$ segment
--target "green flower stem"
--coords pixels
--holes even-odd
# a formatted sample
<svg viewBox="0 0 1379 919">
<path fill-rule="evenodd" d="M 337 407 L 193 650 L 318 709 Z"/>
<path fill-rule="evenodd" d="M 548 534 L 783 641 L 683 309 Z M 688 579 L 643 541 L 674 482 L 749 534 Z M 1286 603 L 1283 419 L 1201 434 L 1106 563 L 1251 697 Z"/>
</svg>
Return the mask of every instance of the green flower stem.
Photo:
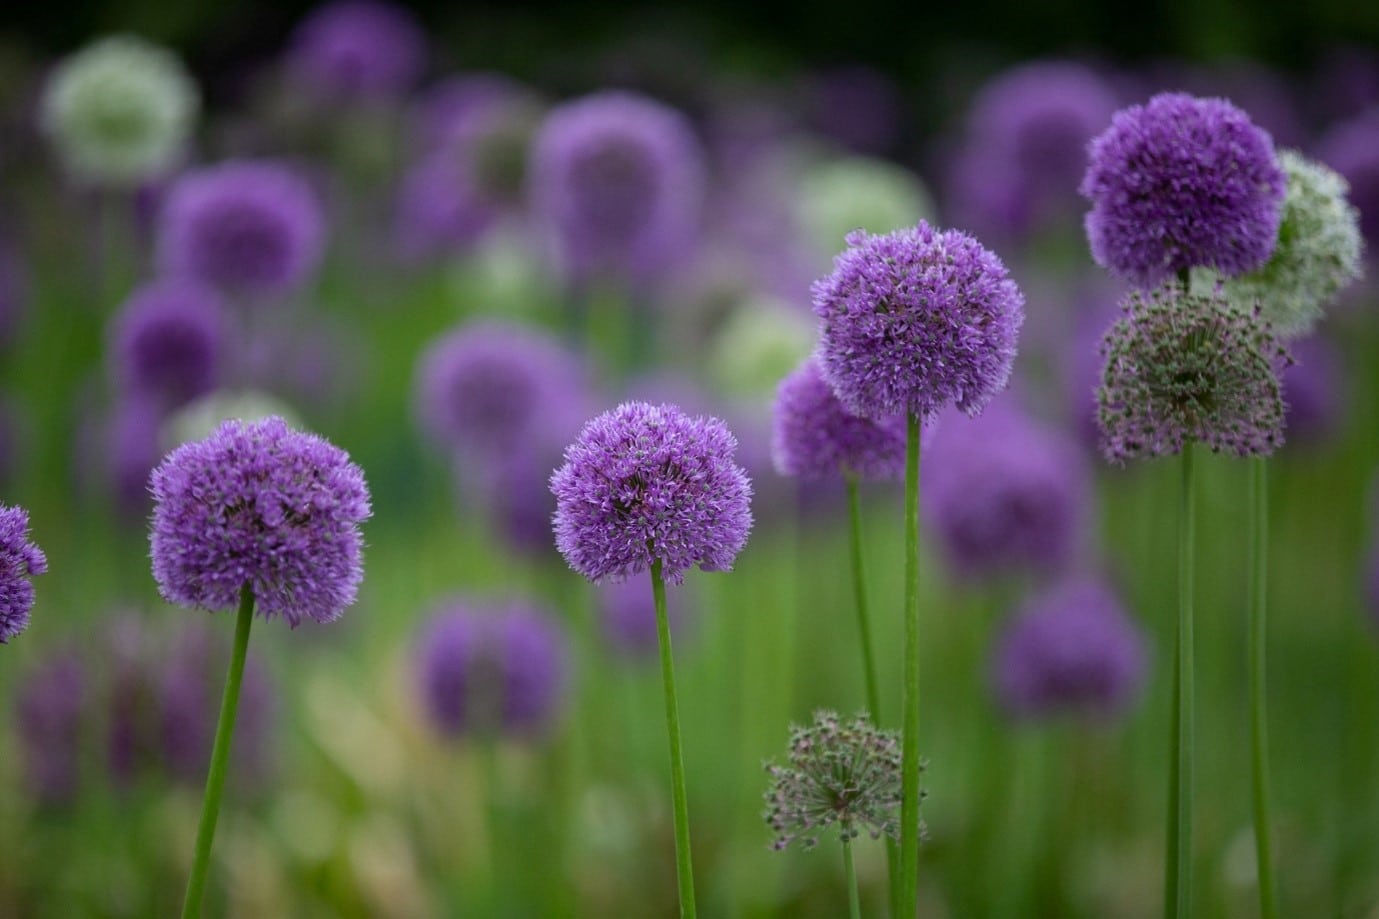
<svg viewBox="0 0 1379 919">
<path fill-rule="evenodd" d="M 1180 505 L 1179 558 L 1179 610 L 1175 648 L 1172 728 L 1164 909 L 1166 916 L 1181 919 L 1191 914 L 1193 743 L 1194 684 L 1193 597 L 1195 523 L 1192 497 L 1193 487 L 1193 443 L 1183 447 Z"/>
<path fill-rule="evenodd" d="M 671 638 L 666 609 L 665 587 L 662 575 L 662 564 L 659 558 L 652 563 L 651 574 L 656 613 L 670 752 L 680 911 L 682 919 L 692 919 L 696 916 L 686 790 L 674 677 Z"/>
<path fill-rule="evenodd" d="M 1250 497 L 1250 615 L 1248 631 L 1252 743 L 1252 765 L 1254 825 L 1261 918 L 1272 919 L 1277 916 L 1276 885 L 1273 868 L 1269 793 L 1265 666 L 1266 662 L 1267 570 L 1268 558 L 1268 513 L 1267 462 L 1263 456 L 1250 459 L 1249 483 Z"/>
<path fill-rule="evenodd" d="M 852 848 L 850 840 L 843 840 L 842 847 L 849 899 L 849 913 L 850 919 L 861 919 L 860 898 Z"/>
<path fill-rule="evenodd" d="M 898 916 L 915 916 L 918 909 L 918 857 L 920 824 L 919 811 L 919 784 L 920 760 L 918 748 L 919 706 L 919 630 L 918 613 L 919 551 L 918 538 L 919 437 L 920 417 L 909 412 L 907 421 L 905 492 L 905 594 L 904 711 L 902 730 L 901 894 Z"/>
<path fill-rule="evenodd" d="M 233 648 L 220 710 L 196 841 L 194 861 L 185 896 L 182 913 L 183 919 L 200 915 L 211 850 L 218 817 L 235 721 L 254 606 L 254 595 L 248 583 L 242 587 Z"/>
<path fill-rule="evenodd" d="M 873 724 L 881 725 L 881 718 L 877 678 L 872 646 L 865 581 L 861 531 L 861 522 L 857 476 L 847 472 L 844 477 L 846 482 L 850 520 L 851 555 L 854 593 L 863 666 L 867 704 Z"/>
</svg>

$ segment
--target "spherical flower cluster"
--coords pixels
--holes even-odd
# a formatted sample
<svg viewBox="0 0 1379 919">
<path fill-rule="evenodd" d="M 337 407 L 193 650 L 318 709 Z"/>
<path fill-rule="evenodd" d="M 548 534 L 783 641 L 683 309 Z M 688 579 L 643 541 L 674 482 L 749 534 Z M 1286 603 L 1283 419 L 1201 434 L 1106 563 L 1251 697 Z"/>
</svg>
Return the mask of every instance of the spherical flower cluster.
<svg viewBox="0 0 1379 919">
<path fill-rule="evenodd" d="M 1181 271 L 1199 267 L 1210 267 L 1229 277 L 1261 267 L 1275 248 L 1285 191 L 1285 176 L 1276 158 L 1271 137 L 1252 123 L 1246 114 L 1225 100 L 1166 93 L 1115 114 L 1111 127 L 1092 141 L 1089 151 L 1090 163 L 1079 190 L 1093 204 L 1085 222 L 1094 260 L 1128 282 L 1148 288 Z"/>
<path fill-rule="evenodd" d="M 1318 157 L 1346 180 L 1349 186 L 1349 197 L 1359 212 L 1361 230 L 1371 246 L 1371 253 L 1379 250 L 1379 111 L 1371 110 L 1330 130 L 1322 139 L 1318 146 Z"/>
<path fill-rule="evenodd" d="M 816 358 L 810 358 L 781 382 L 775 404 L 772 433 L 772 454 L 775 468 L 782 475 L 808 480 L 835 479 L 841 476 L 854 476 L 861 479 L 898 479 L 904 474 L 906 423 L 902 414 L 875 421 L 849 413 L 823 380 Z"/>
<path fill-rule="evenodd" d="M 1066 568 L 1076 557 L 1085 536 L 1091 487 L 1089 472 L 1079 447 L 1070 439 L 1033 421 L 1016 408 L 999 402 L 976 420 L 954 418 L 935 436 L 926 457 L 921 509 L 947 567 L 957 576 L 968 580 L 1012 572 L 1053 573 Z"/>
<path fill-rule="evenodd" d="M 229 325 L 221 299 L 215 291 L 193 281 L 153 281 L 132 293 L 112 322 L 109 353 L 115 376 L 127 393 L 151 399 L 166 409 L 175 409 L 217 388 L 224 376 L 227 357 Z"/>
<path fill-rule="evenodd" d="M 287 70 L 295 80 L 322 97 L 346 101 L 399 97 L 408 91 L 421 75 L 425 65 L 426 43 L 425 34 L 408 9 L 376 0 L 338 0 L 319 7 L 298 25 L 288 51 Z"/>
<path fill-rule="evenodd" d="M 849 232 L 859 229 L 874 233 L 885 233 L 911 226 L 933 215 L 934 207 L 929 192 L 914 173 L 884 160 L 858 156 L 825 161 L 812 167 L 802 176 L 796 193 L 802 229 L 813 249 L 824 257 L 836 251 Z"/>
<path fill-rule="evenodd" d="M 737 442 L 724 423 L 713 417 L 690 418 L 675 406 L 628 402 L 591 420 L 566 450 L 564 465 L 553 473 L 550 484 L 558 502 L 554 520 L 556 545 L 571 567 L 592 581 L 623 579 L 660 563 L 664 579 L 678 584 L 687 570 L 696 565 L 703 571 L 728 571 L 747 538 L 753 520 L 750 508 L 751 486 L 745 473 L 733 460 Z"/>
<path fill-rule="evenodd" d="M 653 281 L 688 250 L 696 234 L 705 188 L 705 170 L 699 143 L 687 119 L 675 110 L 634 93 L 612 91 L 594 94 L 552 109 L 536 136 L 532 153 L 530 183 L 533 208 L 548 230 L 561 270 L 575 283 L 608 276 L 640 283 Z"/>
<path fill-rule="evenodd" d="M 571 416 L 582 409 L 588 388 L 585 369 L 580 359 L 559 342 L 538 331 L 517 324 L 493 321 L 464 325 L 433 342 L 419 359 L 415 385 L 417 419 L 427 435 L 440 445 L 459 454 L 497 462 L 512 451 L 530 445 L 549 429 L 564 433 L 578 426 L 570 423 Z"/>
<path fill-rule="evenodd" d="M 4 644 L 27 628 L 34 600 L 34 591 L 30 578 L 47 571 L 47 560 L 41 549 L 29 540 L 29 521 L 27 511 L 20 507 L 11 507 L 0 504 L 0 644 Z"/>
<path fill-rule="evenodd" d="M 1043 717 L 1066 712 L 1107 718 L 1122 712 L 1134 702 L 1145 681 L 1145 655 L 1144 639 L 1110 587 L 1094 579 L 1080 579 L 1056 586 L 1034 597 L 1007 627 L 995 650 L 993 677 L 996 693 L 1004 709 L 1018 717 Z"/>
<path fill-rule="evenodd" d="M 1327 303 L 1362 275 L 1362 244 L 1358 213 L 1346 198 L 1348 185 L 1339 174 L 1288 149 L 1278 156 L 1287 176 L 1287 187 L 1277 245 L 1272 256 L 1260 269 L 1224 281 L 1225 296 L 1247 308 L 1258 304 L 1262 314 L 1280 336 L 1290 338 L 1311 331 Z"/>
<path fill-rule="evenodd" d="M 372 513 L 363 474 L 344 451 L 316 436 L 292 430 L 278 417 L 256 422 L 225 421 L 207 440 L 180 445 L 153 472 L 150 485 L 155 501 L 150 535 L 154 577 L 165 601 L 210 610 L 233 609 L 238 603 L 242 587 L 251 589 L 258 613 L 266 619 L 281 615 L 295 628 L 305 616 L 320 623 L 334 620 L 354 601 L 362 575 L 362 538 L 357 526 Z"/>
<path fill-rule="evenodd" d="M 1097 400 L 1103 452 L 1110 461 L 1120 463 L 1128 459 L 1178 453 L 1189 440 L 1201 441 L 1214 451 L 1248 455 L 1270 455 L 1282 442 L 1284 411 L 1275 367 L 1288 362 L 1287 354 L 1257 312 L 1248 312 L 1216 295 L 1187 294 L 1169 286 L 1148 293 L 1132 292 L 1124 303 L 1125 314 L 1109 331 L 1101 346 L 1106 362 Z"/>
<path fill-rule="evenodd" d="M 951 404 L 973 416 L 1007 384 L 1015 356 L 1017 336 L 1022 323 L 1024 299 L 998 257 L 962 231 L 938 231 L 922 220 L 915 228 L 876 237 L 858 231 L 846 237 L 849 248 L 836 257 L 833 273 L 813 285 L 814 312 L 824 322 L 819 354 L 821 373 L 849 412 L 876 420 L 904 412 L 926 417 Z"/>
<path fill-rule="evenodd" d="M 291 169 L 273 161 L 240 160 L 227 162 L 187 173 L 170 189 L 157 229 L 157 258 L 164 275 L 189 277 L 249 298 L 285 294 L 302 284 L 316 268 L 323 254 L 325 227 L 319 201 L 308 183 Z"/>
<path fill-rule="evenodd" d="M 556 718 L 565 687 L 567 666 L 565 640 L 554 619 L 543 611 L 521 603 L 478 604 L 456 599 L 444 603 L 421 633 L 416 649 L 418 689 L 425 713 L 439 732 L 448 735 L 504 733 L 532 736 L 548 728 Z"/>
<path fill-rule="evenodd" d="M 45 85 L 39 117 L 42 129 L 56 147 L 65 166 L 77 179 L 101 185 L 128 187 L 174 168 L 193 130 L 199 106 L 199 91 L 179 60 L 169 52 L 134 36 L 120 35 L 98 41 L 61 62 Z"/>
<path fill-rule="evenodd" d="M 846 844 L 866 830 L 873 839 L 899 836 L 898 810 L 902 802 L 901 745 L 895 732 L 878 729 L 864 713 L 844 724 L 834 712 L 818 711 L 809 727 L 792 725 L 787 765 L 765 764 L 772 781 L 765 794 L 765 820 L 776 835 L 772 848 L 782 850 L 796 840 L 806 849 L 814 848 L 822 831 L 837 823 L 841 840 Z"/>
</svg>

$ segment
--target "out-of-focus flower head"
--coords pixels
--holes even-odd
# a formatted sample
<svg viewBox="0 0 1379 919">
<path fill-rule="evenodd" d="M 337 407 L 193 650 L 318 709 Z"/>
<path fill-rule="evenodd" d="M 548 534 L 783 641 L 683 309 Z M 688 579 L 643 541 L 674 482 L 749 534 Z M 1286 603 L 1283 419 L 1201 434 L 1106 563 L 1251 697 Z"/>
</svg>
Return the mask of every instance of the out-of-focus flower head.
<svg viewBox="0 0 1379 919">
<path fill-rule="evenodd" d="M 1349 185 L 1349 198 L 1359 212 L 1361 229 L 1368 243 L 1371 259 L 1379 249 L 1379 110 L 1373 110 L 1331 128 L 1317 145 L 1317 158 L 1341 175 Z"/>
<path fill-rule="evenodd" d="M 215 290 L 191 280 L 160 280 L 144 285 L 129 296 L 111 323 L 108 357 L 116 379 L 127 393 L 151 400 L 171 411 L 217 388 L 225 377 L 229 345 L 229 322 L 222 300 Z"/>
<path fill-rule="evenodd" d="M 884 160 L 860 156 L 830 159 L 813 165 L 802 174 L 796 191 L 801 227 L 812 250 L 823 259 L 838 251 L 850 232 L 861 229 L 879 235 L 913 226 L 920 220 L 934 218 L 934 206 L 929 192 L 919 177 L 907 169 Z"/>
<path fill-rule="evenodd" d="M 412 88 L 425 68 L 427 51 L 425 34 L 413 15 L 406 8 L 377 0 L 335 0 L 318 7 L 297 26 L 287 53 L 286 67 L 290 77 L 315 95 L 329 100 L 348 102 L 399 98 Z"/>
</svg>

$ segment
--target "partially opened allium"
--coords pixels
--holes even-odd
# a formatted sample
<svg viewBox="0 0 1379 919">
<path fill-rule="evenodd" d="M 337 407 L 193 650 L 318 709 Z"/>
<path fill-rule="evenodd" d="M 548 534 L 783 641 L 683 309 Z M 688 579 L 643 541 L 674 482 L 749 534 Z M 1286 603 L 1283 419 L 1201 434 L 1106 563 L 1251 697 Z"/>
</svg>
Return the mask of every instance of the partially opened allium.
<svg viewBox="0 0 1379 919">
<path fill-rule="evenodd" d="M 1261 316 L 1226 302 L 1219 294 L 1196 295 L 1168 286 L 1148 293 L 1133 291 L 1124 303 L 1125 314 L 1108 332 L 1102 346 L 1107 361 L 1097 399 L 1103 453 L 1112 461 L 1179 453 L 1188 441 L 1200 441 L 1215 451 L 1242 455 L 1268 455 L 1282 443 L 1284 413 L 1276 367 L 1287 362 L 1287 355 Z"/>
<path fill-rule="evenodd" d="M 306 617 L 322 623 L 334 620 L 354 601 L 362 576 L 360 523 L 371 515 L 369 497 L 362 472 L 343 451 L 319 437 L 290 429 L 282 419 L 274 417 L 258 422 L 226 421 L 206 440 L 180 445 L 153 472 L 150 485 L 155 502 L 150 535 L 154 575 L 165 601 L 214 611 L 237 607 L 242 587 L 249 586 L 263 618 L 282 616 L 294 627 Z"/>
<path fill-rule="evenodd" d="M 1129 283 L 1148 289 L 1180 271 L 1208 266 L 1229 277 L 1260 267 L 1272 253 L 1278 233 L 1285 190 L 1285 175 L 1278 163 L 1270 136 L 1252 123 L 1246 114 L 1224 99 L 1199 99 L 1183 93 L 1166 93 L 1116 113 L 1111 126 L 1091 142 L 1089 165 L 1079 192 L 1093 204 L 1085 221 L 1093 258 Z"/>
<path fill-rule="evenodd" d="M 550 479 L 557 502 L 554 525 L 557 546 L 571 567 L 594 582 L 623 578 L 647 570 L 659 560 L 665 580 L 678 584 L 694 565 L 705 571 L 728 571 L 747 538 L 753 520 L 750 508 L 751 486 L 745 473 L 733 460 L 737 442 L 724 423 L 712 417 L 691 418 L 675 406 L 628 402 L 591 420 L 565 452 L 565 462 Z"/>
<path fill-rule="evenodd" d="M 47 562 L 43 551 L 29 539 L 29 524 L 28 513 L 23 507 L 10 507 L 0 504 L 0 644 L 4 644 L 27 628 L 34 599 L 34 591 L 30 578 L 47 571 Z"/>
<path fill-rule="evenodd" d="M 905 417 L 897 414 L 876 422 L 848 412 L 820 375 L 817 359 L 810 358 L 780 383 L 773 416 L 772 452 L 775 468 L 780 474 L 808 480 L 833 479 L 850 474 L 862 479 L 899 479 L 903 474 L 905 455 Z"/>
<path fill-rule="evenodd" d="M 159 267 L 165 274 L 192 278 L 240 295 L 262 297 L 284 294 L 300 286 L 316 268 L 323 253 L 326 232 L 319 199 L 305 179 L 283 164 L 265 160 L 229 161 L 187 173 L 172 186 L 159 219 L 156 244 Z"/>
<path fill-rule="evenodd" d="M 938 230 L 922 221 L 914 228 L 879 236 L 856 232 L 846 237 L 849 248 L 836 257 L 833 273 L 813 285 L 814 313 L 824 322 L 819 355 L 821 373 L 848 411 L 877 421 L 902 412 L 926 417 L 951 404 L 973 416 L 1007 384 L 1015 356 L 1017 336 L 1024 317 L 1024 299 L 999 258 L 966 233 Z"/>
<path fill-rule="evenodd" d="M 1347 200 L 1347 181 L 1330 169 L 1287 149 L 1279 157 L 1288 179 L 1276 249 L 1268 261 L 1260 268 L 1224 282 L 1226 297 L 1248 307 L 1258 303 L 1264 318 L 1270 322 L 1280 336 L 1291 337 L 1309 332 L 1321 317 L 1323 308 L 1342 290 L 1361 276 L 1363 243 L 1359 227 L 1359 213 Z"/>
<path fill-rule="evenodd" d="M 111 325 L 109 357 L 116 377 L 129 393 L 154 400 L 164 409 L 175 409 L 217 388 L 224 378 L 228 356 L 229 325 L 221 298 L 214 290 L 193 281 L 166 280 L 153 282 L 135 291 L 121 307 Z"/>
<path fill-rule="evenodd" d="M 67 169 L 78 179 L 102 185 L 130 187 L 173 168 L 182 154 L 194 127 L 199 104 L 199 91 L 180 61 L 172 53 L 135 36 L 119 35 L 98 41 L 60 62 L 44 89 L 39 116 L 42 130 L 51 139 Z"/>
</svg>

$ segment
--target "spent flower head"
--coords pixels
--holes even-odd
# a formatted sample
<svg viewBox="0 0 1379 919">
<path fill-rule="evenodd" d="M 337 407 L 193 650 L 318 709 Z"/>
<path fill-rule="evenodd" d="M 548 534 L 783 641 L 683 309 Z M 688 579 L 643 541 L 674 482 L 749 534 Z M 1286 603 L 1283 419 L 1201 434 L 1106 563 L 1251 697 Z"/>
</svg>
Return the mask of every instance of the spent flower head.
<svg viewBox="0 0 1379 919">
<path fill-rule="evenodd" d="M 1292 338 L 1311 331 L 1326 305 L 1341 291 L 1363 275 L 1363 242 L 1359 226 L 1359 213 L 1347 199 L 1348 183 L 1334 171 L 1291 150 L 1284 150 L 1278 156 L 1287 176 L 1287 190 L 1276 247 L 1270 259 L 1259 269 L 1222 282 L 1226 298 L 1248 308 L 1258 302 L 1263 316 L 1281 337 Z"/>
<path fill-rule="evenodd" d="M 874 840 L 884 836 L 899 839 L 899 811 L 902 801 L 902 749 L 897 733 L 877 728 L 864 713 L 844 723 L 834 711 L 816 711 L 811 726 L 792 725 L 787 763 L 783 766 L 770 762 L 764 767 L 772 780 L 764 796 L 766 807 L 763 817 L 776 835 L 772 848 L 782 850 L 797 840 L 805 849 L 812 849 L 828 826 L 837 825 L 841 841 L 846 844 L 866 830 Z"/>
<path fill-rule="evenodd" d="M 1024 317 L 1024 299 L 999 258 L 966 233 L 938 230 L 921 220 L 916 227 L 879 236 L 856 232 L 847 237 L 848 248 L 835 258 L 833 274 L 813 284 L 814 312 L 823 322 L 819 356 L 821 373 L 848 411 L 877 420 L 899 413 L 928 416 L 951 404 L 973 416 L 1007 384 L 1016 352 L 1016 339 Z"/>
<path fill-rule="evenodd" d="M 1088 168 L 1078 191 L 1093 204 L 1084 220 L 1094 260 L 1131 284 L 1148 289 L 1179 271 L 1208 266 L 1230 277 L 1262 266 L 1275 248 L 1285 190 L 1285 176 L 1278 163 L 1270 135 L 1253 124 L 1246 114 L 1224 99 L 1201 99 L 1182 93 L 1165 93 L 1116 113 L 1109 128 L 1090 143 Z"/>
<path fill-rule="evenodd" d="M 43 551 L 29 540 L 29 522 L 27 509 L 0 504 L 0 644 L 4 644 L 27 628 L 34 599 L 34 591 L 30 578 L 47 571 L 47 562 Z"/>
<path fill-rule="evenodd" d="M 1246 455 L 1270 455 L 1283 441 L 1284 413 L 1277 370 L 1288 364 L 1289 356 L 1257 309 L 1249 311 L 1226 301 L 1218 292 L 1207 294 L 1188 293 L 1172 285 L 1149 292 L 1131 291 L 1123 305 L 1124 314 L 1108 332 L 1101 345 L 1106 363 L 1097 399 L 1103 453 L 1110 461 L 1121 463 L 1128 459 L 1179 453 L 1188 441 L 1200 441 L 1215 451 Z"/>
<path fill-rule="evenodd" d="M 245 585 L 252 590 L 258 614 L 266 618 L 282 615 L 294 628 L 306 616 L 320 623 L 334 620 L 354 601 L 362 575 L 362 537 L 357 526 L 372 514 L 362 470 L 349 460 L 348 453 L 314 435 L 293 430 L 278 416 L 256 422 L 226 421 L 205 440 L 183 444 L 167 456 L 151 475 L 150 486 L 155 501 L 150 536 L 153 572 L 163 598 L 172 603 L 215 611 L 235 608 Z"/>
</svg>

